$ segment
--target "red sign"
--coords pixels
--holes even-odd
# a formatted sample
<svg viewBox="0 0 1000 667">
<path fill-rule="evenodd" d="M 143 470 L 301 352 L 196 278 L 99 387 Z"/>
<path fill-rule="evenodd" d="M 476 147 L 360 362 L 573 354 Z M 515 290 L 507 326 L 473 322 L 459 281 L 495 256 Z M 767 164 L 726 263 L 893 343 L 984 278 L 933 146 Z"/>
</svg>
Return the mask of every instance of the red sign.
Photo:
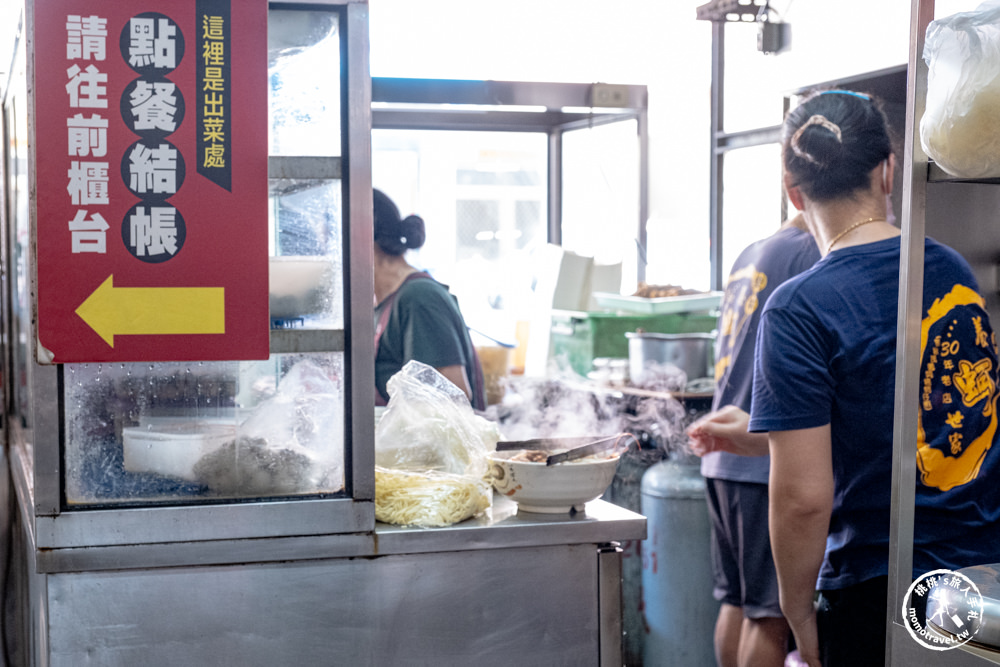
<svg viewBox="0 0 1000 667">
<path fill-rule="evenodd" d="M 261 359 L 269 356 L 268 279 L 266 2 L 243 3 L 233 12 L 230 0 L 34 0 L 30 47 L 33 61 L 35 184 L 37 212 L 34 236 L 37 271 L 36 311 L 40 362 L 165 361 Z"/>
</svg>

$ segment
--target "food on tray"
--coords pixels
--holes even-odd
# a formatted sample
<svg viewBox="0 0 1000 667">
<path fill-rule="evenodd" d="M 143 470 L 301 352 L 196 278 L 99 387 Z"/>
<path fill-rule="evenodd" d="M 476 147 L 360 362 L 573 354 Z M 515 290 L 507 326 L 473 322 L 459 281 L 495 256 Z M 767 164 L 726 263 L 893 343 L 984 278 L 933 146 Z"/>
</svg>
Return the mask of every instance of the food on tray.
<svg viewBox="0 0 1000 667">
<path fill-rule="evenodd" d="M 640 281 L 637 289 L 632 296 L 648 298 L 652 298 L 671 297 L 698 294 L 704 294 L 699 290 L 688 289 L 675 285 L 660 285 L 650 284 Z"/>
<path fill-rule="evenodd" d="M 433 527 L 447 526 L 469 518 L 490 507 L 492 501 L 489 483 L 485 480 L 463 475 L 435 472 L 417 472 L 387 469 L 375 466 L 375 519 L 384 523 Z"/>
</svg>

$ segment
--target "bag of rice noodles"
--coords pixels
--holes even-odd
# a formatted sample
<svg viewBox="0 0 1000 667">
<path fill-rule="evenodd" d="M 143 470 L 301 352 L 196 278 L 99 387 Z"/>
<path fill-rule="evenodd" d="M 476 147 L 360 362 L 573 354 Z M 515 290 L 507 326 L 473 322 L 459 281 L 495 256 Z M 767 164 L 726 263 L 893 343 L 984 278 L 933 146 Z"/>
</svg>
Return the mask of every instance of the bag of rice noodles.
<svg viewBox="0 0 1000 667">
<path fill-rule="evenodd" d="M 432 367 L 417 361 L 410 361 L 390 379 L 387 386 L 390 397 L 386 409 L 378 423 L 375 435 L 376 491 L 376 519 L 385 523 L 420 526 L 446 526 L 474 516 L 491 507 L 492 494 L 487 478 L 489 467 L 487 455 L 495 449 L 500 436 L 496 424 L 476 415 L 464 393 Z"/>
</svg>

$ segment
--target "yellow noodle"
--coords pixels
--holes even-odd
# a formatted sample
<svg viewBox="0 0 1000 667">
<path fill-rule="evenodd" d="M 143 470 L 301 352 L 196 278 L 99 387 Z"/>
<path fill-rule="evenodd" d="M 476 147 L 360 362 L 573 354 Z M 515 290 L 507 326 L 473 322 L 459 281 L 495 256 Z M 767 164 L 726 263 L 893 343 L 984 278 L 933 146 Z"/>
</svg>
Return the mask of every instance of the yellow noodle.
<svg viewBox="0 0 1000 667">
<path fill-rule="evenodd" d="M 438 526 L 447 526 L 473 516 L 489 507 L 491 502 L 491 492 L 485 481 L 466 476 L 435 472 L 421 473 L 375 467 L 375 516 L 378 521 L 397 525 Z"/>
</svg>

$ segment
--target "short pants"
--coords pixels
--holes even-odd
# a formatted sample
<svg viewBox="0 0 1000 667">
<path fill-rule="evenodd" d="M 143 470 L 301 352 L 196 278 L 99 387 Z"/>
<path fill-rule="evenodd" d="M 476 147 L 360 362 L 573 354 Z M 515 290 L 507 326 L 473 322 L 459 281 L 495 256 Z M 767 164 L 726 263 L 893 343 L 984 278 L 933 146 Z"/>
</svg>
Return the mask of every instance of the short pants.
<svg viewBox="0 0 1000 667">
<path fill-rule="evenodd" d="M 708 505 L 711 522 L 711 549 L 714 578 L 714 597 L 723 603 L 742 608 L 745 618 L 781 617 L 777 578 L 770 546 L 768 527 L 768 484 L 706 478 L 706 485 Z"/>
</svg>

